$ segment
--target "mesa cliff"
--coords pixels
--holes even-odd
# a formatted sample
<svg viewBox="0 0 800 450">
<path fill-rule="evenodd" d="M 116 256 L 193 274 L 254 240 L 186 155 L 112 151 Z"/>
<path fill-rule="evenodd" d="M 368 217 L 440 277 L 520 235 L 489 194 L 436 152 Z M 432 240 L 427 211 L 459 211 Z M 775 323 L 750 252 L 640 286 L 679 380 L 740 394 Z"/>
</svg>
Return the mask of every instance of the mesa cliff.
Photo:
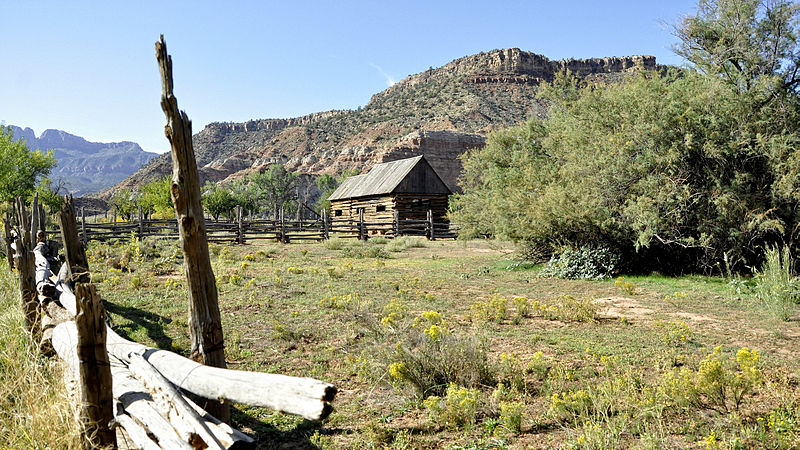
<svg viewBox="0 0 800 450">
<path fill-rule="evenodd" d="M 272 164 L 283 164 L 290 170 L 308 174 L 337 173 L 349 169 L 364 171 L 379 163 L 424 154 L 451 189 L 457 192 L 461 166 L 459 156 L 469 149 L 484 146 L 487 132 L 521 122 L 531 117 L 545 117 L 548 106 L 535 95 L 539 84 L 553 80 L 557 73 L 567 72 L 589 82 L 611 82 L 638 70 L 660 70 L 654 56 L 644 56 L 551 60 L 542 55 L 511 48 L 481 53 L 457 59 L 443 66 L 410 76 L 372 97 L 368 104 L 356 110 L 340 110 L 316 113 L 297 118 L 254 120 L 242 123 L 211 123 L 192 137 L 201 175 L 205 180 L 222 181 L 265 169 Z M 120 185 L 131 187 L 168 173 L 170 169 L 169 153 L 154 159 Z"/>
</svg>

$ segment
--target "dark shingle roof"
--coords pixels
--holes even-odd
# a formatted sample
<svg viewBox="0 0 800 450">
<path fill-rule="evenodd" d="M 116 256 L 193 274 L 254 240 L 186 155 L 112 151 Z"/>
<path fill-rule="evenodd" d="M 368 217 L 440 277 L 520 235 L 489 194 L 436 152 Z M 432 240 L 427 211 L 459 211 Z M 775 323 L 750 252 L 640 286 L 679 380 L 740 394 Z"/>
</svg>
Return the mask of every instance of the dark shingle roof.
<svg viewBox="0 0 800 450">
<path fill-rule="evenodd" d="M 420 156 L 375 165 L 368 173 L 347 178 L 330 196 L 328 200 L 340 200 L 350 198 L 389 194 L 395 190 L 424 157 Z M 439 183 L 444 184 L 439 178 Z"/>
</svg>

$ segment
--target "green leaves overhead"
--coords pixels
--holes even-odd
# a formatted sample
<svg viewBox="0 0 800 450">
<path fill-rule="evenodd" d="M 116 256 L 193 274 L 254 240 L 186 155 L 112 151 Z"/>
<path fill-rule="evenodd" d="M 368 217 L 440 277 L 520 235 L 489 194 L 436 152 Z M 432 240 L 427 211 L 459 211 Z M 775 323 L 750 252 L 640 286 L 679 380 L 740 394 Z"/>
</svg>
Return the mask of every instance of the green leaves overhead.
<svg viewBox="0 0 800 450">
<path fill-rule="evenodd" d="M 27 198 L 31 196 L 36 188 L 38 181 L 43 177 L 47 176 L 56 165 L 56 161 L 51 152 L 45 153 L 38 151 L 33 152 L 29 151 L 24 141 L 14 141 L 10 129 L 0 126 L 0 203 L 8 203 L 20 196 Z"/>
</svg>

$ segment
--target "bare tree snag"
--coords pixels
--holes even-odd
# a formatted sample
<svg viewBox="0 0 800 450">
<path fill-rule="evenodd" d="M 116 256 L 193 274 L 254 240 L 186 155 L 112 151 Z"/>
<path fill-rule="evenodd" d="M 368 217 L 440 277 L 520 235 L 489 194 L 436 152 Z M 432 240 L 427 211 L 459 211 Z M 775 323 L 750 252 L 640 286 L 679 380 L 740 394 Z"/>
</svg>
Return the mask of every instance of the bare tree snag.
<svg viewBox="0 0 800 450">
<path fill-rule="evenodd" d="M 189 319 L 192 359 L 213 367 L 225 368 L 224 341 L 218 302 L 218 294 L 209 255 L 196 161 L 192 144 L 191 122 L 185 112 L 179 110 L 176 98 L 173 93 L 172 62 L 162 35 L 156 44 L 156 55 L 160 70 L 162 85 L 161 105 L 167 119 L 165 134 L 170 142 L 173 168 L 171 195 L 175 208 L 181 244 L 184 255 L 184 265 L 189 295 Z M 230 418 L 229 408 L 211 399 L 205 408 L 208 412 L 224 422 L 228 422 Z"/>
<path fill-rule="evenodd" d="M 90 280 L 85 250 L 78 237 L 74 205 L 71 195 L 67 196 L 59 216 L 66 260 L 74 287 L 76 312 L 75 323 L 77 329 L 78 385 L 81 404 L 79 412 L 84 440 L 82 445 L 87 449 L 116 447 L 116 434 L 109 426 L 113 418 L 113 396 L 111 370 L 106 345 L 106 333 L 105 312 L 101 300 Z"/>
</svg>

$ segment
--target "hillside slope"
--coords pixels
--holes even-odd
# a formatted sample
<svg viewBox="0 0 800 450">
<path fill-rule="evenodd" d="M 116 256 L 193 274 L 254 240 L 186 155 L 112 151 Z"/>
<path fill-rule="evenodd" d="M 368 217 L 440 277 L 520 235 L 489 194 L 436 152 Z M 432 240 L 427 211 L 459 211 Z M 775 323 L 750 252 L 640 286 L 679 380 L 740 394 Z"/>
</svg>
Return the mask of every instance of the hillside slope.
<svg viewBox="0 0 800 450">
<path fill-rule="evenodd" d="M 344 169 L 365 170 L 377 163 L 423 154 L 454 190 L 461 166 L 457 157 L 469 148 L 483 146 L 487 131 L 518 123 L 532 116 L 544 116 L 547 107 L 536 96 L 537 85 L 552 80 L 556 73 L 567 70 L 581 78 L 611 79 L 639 68 L 656 69 L 655 57 L 641 56 L 552 61 L 543 56 L 513 48 L 476 54 L 455 60 L 441 67 L 410 76 L 371 98 L 368 104 L 357 110 L 331 111 L 290 119 L 255 120 L 242 123 L 210 123 L 192 139 L 203 178 L 216 181 L 263 169 L 274 162 L 284 164 L 288 169 L 311 174 L 340 172 Z M 152 161 L 122 183 L 127 188 L 170 172 L 169 155 L 162 155 Z"/>
</svg>

